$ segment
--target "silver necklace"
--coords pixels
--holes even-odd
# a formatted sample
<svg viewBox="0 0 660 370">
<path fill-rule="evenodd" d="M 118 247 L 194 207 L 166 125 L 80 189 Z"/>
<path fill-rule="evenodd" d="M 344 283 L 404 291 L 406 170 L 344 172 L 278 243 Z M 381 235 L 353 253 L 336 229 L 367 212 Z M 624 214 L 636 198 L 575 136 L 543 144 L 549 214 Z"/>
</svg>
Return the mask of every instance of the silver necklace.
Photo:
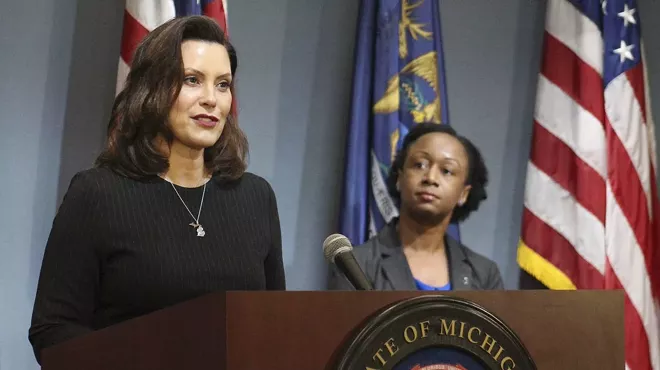
<svg viewBox="0 0 660 370">
<path fill-rule="evenodd" d="M 200 217 L 203 204 L 206 187 L 206 182 L 203 187 L 203 192 L 198 213 L 197 217 L 195 217 L 186 204 L 177 190 L 174 184 L 170 180 L 166 178 L 166 179 L 171 185 L 174 190 L 182 203 L 192 218 L 193 218 L 194 222 L 193 222 L 188 225 L 196 229 L 198 237 L 205 237 L 205 231 L 203 227 L 199 222 Z"/>
</svg>

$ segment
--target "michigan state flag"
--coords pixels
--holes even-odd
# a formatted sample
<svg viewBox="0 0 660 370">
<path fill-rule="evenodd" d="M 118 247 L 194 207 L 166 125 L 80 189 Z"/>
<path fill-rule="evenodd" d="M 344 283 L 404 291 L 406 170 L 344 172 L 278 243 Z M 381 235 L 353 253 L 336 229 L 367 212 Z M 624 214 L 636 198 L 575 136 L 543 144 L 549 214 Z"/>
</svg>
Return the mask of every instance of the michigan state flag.
<svg viewBox="0 0 660 370">
<path fill-rule="evenodd" d="M 394 217 L 398 216 L 398 210 L 386 187 L 386 178 L 395 153 L 400 147 L 406 134 L 413 125 L 423 122 L 448 123 L 448 116 L 438 4 L 436 0 L 362 0 L 361 4 L 356 45 L 351 114 L 347 141 L 345 170 L 340 214 L 340 232 L 348 237 L 354 245 L 361 244 L 377 232 Z M 448 232 L 459 241 L 458 227 L 453 224 Z"/>
</svg>

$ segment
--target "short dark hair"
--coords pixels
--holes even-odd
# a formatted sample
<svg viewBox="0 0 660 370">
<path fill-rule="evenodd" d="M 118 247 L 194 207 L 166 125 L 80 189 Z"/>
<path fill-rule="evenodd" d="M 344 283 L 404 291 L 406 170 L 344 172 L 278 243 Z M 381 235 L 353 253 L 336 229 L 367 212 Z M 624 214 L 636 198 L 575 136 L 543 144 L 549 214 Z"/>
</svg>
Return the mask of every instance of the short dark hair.
<svg viewBox="0 0 660 370">
<path fill-rule="evenodd" d="M 159 149 L 153 140 L 161 134 L 170 144 L 173 139 L 173 134 L 167 123 L 168 114 L 177 98 L 182 86 L 184 77 L 184 69 L 181 46 L 184 41 L 191 40 L 207 41 L 223 45 L 228 52 L 232 76 L 235 76 L 238 64 L 236 51 L 217 22 L 211 18 L 204 16 L 186 16 L 172 19 L 153 30 L 138 45 L 124 87 L 115 100 L 108 126 L 106 147 L 96 160 L 96 166 L 110 168 L 116 172 L 125 176 L 138 179 L 149 177 L 165 172 L 169 166 L 168 158 Z M 233 180 L 239 178 L 245 171 L 247 166 L 248 144 L 245 135 L 239 127 L 233 108 L 228 117 L 220 139 L 211 147 L 204 150 L 204 159 L 207 169 L 222 180 Z M 229 88 L 234 97 L 234 78 Z"/>
<path fill-rule="evenodd" d="M 468 172 L 465 183 L 472 186 L 465 203 L 461 206 L 457 206 L 453 211 L 451 222 L 460 222 L 466 219 L 473 211 L 477 210 L 481 202 L 487 198 L 486 190 L 486 186 L 488 182 L 488 172 L 483 158 L 480 152 L 472 142 L 466 138 L 457 134 L 455 130 L 450 126 L 445 124 L 427 123 L 419 123 L 414 126 L 405 137 L 401 148 L 397 153 L 391 167 L 387 181 L 388 191 L 399 207 L 400 205 L 400 193 L 397 189 L 396 185 L 399 177 L 399 173 L 403 170 L 404 164 L 407 157 L 410 146 L 423 136 L 430 133 L 442 133 L 450 135 L 456 138 L 463 146 L 467 154 L 468 160 Z"/>
</svg>

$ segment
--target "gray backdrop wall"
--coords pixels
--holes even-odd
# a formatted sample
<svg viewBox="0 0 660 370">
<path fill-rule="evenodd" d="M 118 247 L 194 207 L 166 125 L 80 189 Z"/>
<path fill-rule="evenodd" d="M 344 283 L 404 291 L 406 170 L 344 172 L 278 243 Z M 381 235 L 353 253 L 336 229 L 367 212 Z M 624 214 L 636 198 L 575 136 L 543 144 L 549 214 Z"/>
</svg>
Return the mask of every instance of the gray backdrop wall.
<svg viewBox="0 0 660 370">
<path fill-rule="evenodd" d="M 72 175 L 91 164 L 102 143 L 114 92 L 123 8 L 121 2 L 94 0 L 1 1 L 0 8 L 0 174 L 2 181 L 0 223 L 0 370 L 37 369 L 26 337 L 43 248 L 54 214 Z M 321 289 L 327 269 L 319 251 L 324 237 L 335 232 L 352 69 L 357 0 L 229 0 L 229 28 L 239 53 L 238 93 L 241 123 L 252 145 L 250 170 L 269 179 L 277 193 L 282 223 L 287 282 L 290 289 Z M 536 80 L 539 63 L 545 4 L 544 0 L 490 0 L 446 1 L 440 3 L 452 124 L 481 147 L 492 175 L 487 204 L 462 226 L 463 240 L 472 248 L 494 259 L 502 270 L 507 288 L 516 288 L 518 273 L 515 258 Z M 660 91 L 660 26 L 652 21 L 660 12 L 660 4 L 653 0 L 641 0 L 652 90 Z M 653 97 L 656 112 L 660 107 L 659 92 Z"/>
</svg>

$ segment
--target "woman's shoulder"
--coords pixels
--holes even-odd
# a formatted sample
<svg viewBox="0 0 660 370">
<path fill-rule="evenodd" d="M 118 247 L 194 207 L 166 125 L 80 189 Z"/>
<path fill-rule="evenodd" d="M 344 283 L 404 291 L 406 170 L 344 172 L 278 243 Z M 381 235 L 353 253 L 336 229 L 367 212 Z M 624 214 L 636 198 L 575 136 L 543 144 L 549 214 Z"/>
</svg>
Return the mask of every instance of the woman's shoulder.
<svg viewBox="0 0 660 370">
<path fill-rule="evenodd" d="M 72 183 L 76 182 L 80 182 L 84 184 L 91 184 L 99 182 L 116 181 L 123 177 L 108 168 L 102 167 L 92 167 L 85 169 L 81 170 L 74 174 L 71 181 Z"/>
<path fill-rule="evenodd" d="M 141 197 L 152 189 L 152 185 L 165 182 L 157 176 L 134 179 L 120 174 L 109 168 L 103 167 L 93 167 L 82 170 L 74 174 L 71 179 L 66 193 L 64 198 L 74 198 L 83 199 L 90 203 L 99 203 L 97 202 L 117 204 L 124 203 L 129 203 L 136 198 Z"/>
<path fill-rule="evenodd" d="M 496 263 L 491 259 L 482 254 L 475 251 L 469 247 L 462 244 L 461 245 L 467 259 L 471 261 L 473 265 L 474 264 L 481 266 L 487 267 L 496 266 Z"/>
<path fill-rule="evenodd" d="M 475 273 L 479 278 L 482 284 L 482 289 L 503 289 L 503 282 L 499 268 L 496 262 L 489 258 L 475 251 L 464 245 L 459 243 L 467 261 L 469 262 Z"/>
<path fill-rule="evenodd" d="M 119 174 L 111 169 L 103 167 L 94 167 L 82 170 L 74 174 L 70 182 L 68 192 L 82 192 L 99 194 L 100 193 L 115 193 L 118 188 L 139 186 L 142 182 L 148 182 L 148 180 L 142 181 L 138 181 Z"/>
<path fill-rule="evenodd" d="M 387 223 L 376 233 L 372 235 L 363 243 L 353 248 L 356 259 L 370 263 L 378 264 L 381 259 L 401 253 L 401 244 L 396 227 L 398 220 L 394 219 Z"/>
<path fill-rule="evenodd" d="M 67 193 L 81 193 L 79 192 L 89 193 L 98 191 L 102 189 L 110 183 L 118 181 L 120 176 L 108 169 L 94 167 L 79 171 L 73 175 L 70 181 L 69 188 Z"/>
<path fill-rule="evenodd" d="M 239 192 L 260 196 L 268 196 L 266 197 L 274 196 L 274 192 L 270 183 L 263 177 L 250 172 L 244 172 L 239 179 L 230 181 L 224 180 L 218 176 L 214 176 L 214 179 L 219 187 Z"/>
<path fill-rule="evenodd" d="M 353 247 L 353 252 L 356 258 L 357 259 L 362 261 L 374 259 L 377 254 L 379 254 L 378 251 L 380 249 L 376 239 L 378 237 L 374 236 L 367 240 L 363 243 Z"/>
<path fill-rule="evenodd" d="M 85 209 L 98 207 L 100 199 L 104 198 L 104 193 L 113 193 L 104 190 L 114 187 L 108 185 L 118 181 L 118 176 L 109 170 L 101 168 L 89 168 L 76 172 L 71 178 L 68 187 L 63 197 L 60 207 Z"/>
<path fill-rule="evenodd" d="M 395 252 L 397 241 L 395 233 L 395 230 L 391 224 L 387 224 L 376 234 L 368 238 L 365 242 L 354 247 L 354 255 L 358 261 L 366 263 L 374 263 L 379 260 L 385 255 L 390 255 Z"/>
<path fill-rule="evenodd" d="M 241 178 L 241 182 L 246 186 L 250 187 L 254 187 L 263 190 L 270 190 L 271 186 L 269 182 L 263 177 L 251 172 L 245 172 Z"/>
</svg>

